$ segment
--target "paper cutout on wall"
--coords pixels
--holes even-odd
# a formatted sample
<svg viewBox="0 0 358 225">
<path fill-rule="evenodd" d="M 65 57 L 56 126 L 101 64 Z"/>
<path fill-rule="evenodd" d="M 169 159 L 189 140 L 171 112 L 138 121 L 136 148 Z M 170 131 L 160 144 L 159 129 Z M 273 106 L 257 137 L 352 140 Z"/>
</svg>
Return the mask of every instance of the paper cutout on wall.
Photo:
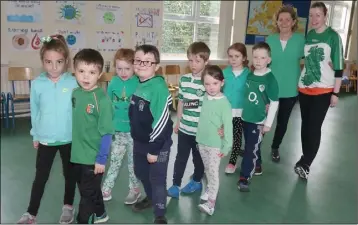
<svg viewBox="0 0 358 225">
<path fill-rule="evenodd" d="M 41 1 L 6 1 L 7 5 L 6 15 L 7 17 L 7 21 L 10 22 L 19 22 L 32 23 L 41 22 L 42 20 L 42 10 L 43 6 Z"/>
<path fill-rule="evenodd" d="M 57 21 L 74 23 L 75 24 L 83 24 L 84 22 L 85 4 L 87 4 L 83 1 L 56 1 L 55 4 L 56 4 L 57 16 Z"/>
<path fill-rule="evenodd" d="M 119 25 L 123 24 L 123 14 L 122 9 L 120 6 L 105 4 L 97 4 L 96 7 L 96 20 L 97 24 L 101 25 L 106 24 L 114 24 Z"/>
<path fill-rule="evenodd" d="M 124 32 L 122 31 L 117 32 L 101 31 L 96 31 L 96 35 L 97 49 L 98 51 L 107 52 L 112 52 L 116 51 L 124 46 Z"/>
<path fill-rule="evenodd" d="M 135 13 L 135 23 L 137 27 L 157 28 L 160 28 L 161 26 L 160 8 L 136 8 Z"/>
<path fill-rule="evenodd" d="M 8 28 L 7 32 L 9 36 L 9 40 L 11 40 L 11 50 L 20 51 L 35 51 L 40 49 L 41 47 L 41 43 L 40 39 L 43 35 L 43 29 L 25 28 Z"/>
<path fill-rule="evenodd" d="M 77 51 L 82 49 L 85 48 L 85 38 L 83 32 L 84 31 L 73 29 L 74 30 L 68 29 L 58 29 L 57 32 L 57 34 L 59 34 L 63 35 L 66 41 L 69 48 L 73 51 Z"/>
<path fill-rule="evenodd" d="M 157 47 L 159 47 L 159 41 L 158 32 L 154 31 L 135 31 L 133 35 L 134 41 L 134 45 L 137 46 L 145 44 L 153 45 Z"/>
</svg>

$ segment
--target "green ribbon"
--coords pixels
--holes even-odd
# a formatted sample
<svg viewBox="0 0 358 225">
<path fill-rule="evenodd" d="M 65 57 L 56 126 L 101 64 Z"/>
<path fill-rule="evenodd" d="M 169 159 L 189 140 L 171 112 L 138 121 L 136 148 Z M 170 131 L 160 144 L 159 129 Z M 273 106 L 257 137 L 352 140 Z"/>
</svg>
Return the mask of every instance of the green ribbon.
<svg viewBox="0 0 358 225">
<path fill-rule="evenodd" d="M 44 37 L 43 37 L 40 39 L 42 43 L 47 43 L 51 41 L 52 39 L 52 37 L 50 36 L 46 36 Z"/>
</svg>

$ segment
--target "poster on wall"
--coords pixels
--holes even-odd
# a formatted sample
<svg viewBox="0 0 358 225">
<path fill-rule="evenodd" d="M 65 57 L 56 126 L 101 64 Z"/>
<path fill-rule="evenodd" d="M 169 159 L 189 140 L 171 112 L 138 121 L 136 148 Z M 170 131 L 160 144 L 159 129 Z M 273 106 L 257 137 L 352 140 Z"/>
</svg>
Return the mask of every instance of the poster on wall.
<svg viewBox="0 0 358 225">
<path fill-rule="evenodd" d="M 101 4 L 96 4 L 96 21 L 98 25 L 110 24 L 121 25 L 123 24 L 123 11 L 121 7 L 119 6 L 109 4 L 105 4 L 99 3 Z"/>
<path fill-rule="evenodd" d="M 43 29 L 33 28 L 7 28 L 7 33 L 11 42 L 10 47 L 10 52 L 11 50 L 18 51 L 35 51 L 40 49 L 41 47 L 41 40 L 40 40 L 43 35 Z"/>
<path fill-rule="evenodd" d="M 267 36 L 276 32 L 276 25 L 274 20 L 274 16 L 279 9 L 284 5 L 289 5 L 293 6 L 298 16 L 298 28 L 297 32 L 301 33 L 305 35 L 307 30 L 309 11 L 311 1 L 300 1 L 280 0 L 276 1 L 264 0 L 259 0 L 255 1 L 249 1 L 249 5 L 247 23 L 246 33 L 245 44 L 254 44 L 261 41 L 265 41 Z"/>
<path fill-rule="evenodd" d="M 112 52 L 116 51 L 124 46 L 124 31 L 107 31 L 99 30 L 101 31 L 96 31 L 96 40 L 97 50 L 103 52 Z"/>
<path fill-rule="evenodd" d="M 42 22 L 42 16 L 43 2 L 39 1 L 6 1 L 7 3 L 7 7 L 6 12 L 7 22 L 18 22 L 31 23 L 35 23 Z"/>
<path fill-rule="evenodd" d="M 160 8 L 141 8 L 137 7 L 135 11 L 135 15 L 134 16 L 136 27 L 141 28 L 160 28 L 161 26 Z"/>
<path fill-rule="evenodd" d="M 158 49 L 159 47 L 159 35 L 157 31 L 135 31 L 133 34 L 133 38 L 135 47 L 138 46 L 145 44 L 148 44 L 156 46 Z"/>
<path fill-rule="evenodd" d="M 85 1 L 55 1 L 56 6 L 56 21 L 61 22 L 66 22 L 74 24 L 84 24 L 84 20 L 85 8 L 86 4 Z"/>
<path fill-rule="evenodd" d="M 63 35 L 65 39 L 70 50 L 74 51 L 78 51 L 86 47 L 85 44 L 85 37 L 83 31 L 76 29 L 58 29 L 57 28 L 56 33 L 59 34 Z"/>
</svg>

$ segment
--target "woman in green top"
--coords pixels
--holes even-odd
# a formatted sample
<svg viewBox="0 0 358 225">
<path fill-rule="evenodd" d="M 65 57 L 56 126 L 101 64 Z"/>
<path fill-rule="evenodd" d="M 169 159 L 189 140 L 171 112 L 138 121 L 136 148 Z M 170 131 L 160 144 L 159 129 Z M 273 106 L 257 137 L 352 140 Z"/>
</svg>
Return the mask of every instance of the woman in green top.
<svg viewBox="0 0 358 225">
<path fill-rule="evenodd" d="M 275 76 L 279 86 L 279 106 L 277 118 L 277 123 L 272 145 L 272 160 L 275 162 L 279 162 L 280 158 L 279 151 L 279 147 L 286 132 L 289 119 L 292 110 L 296 102 L 298 93 L 297 87 L 300 74 L 300 60 L 304 55 L 304 45 L 305 41 L 304 36 L 296 32 L 298 27 L 297 20 L 298 18 L 296 12 L 292 6 L 287 5 L 283 5 L 276 14 L 276 27 L 277 33 L 268 36 L 266 41 L 269 45 L 271 49 L 271 55 L 272 61 L 270 67 L 272 72 Z"/>
</svg>

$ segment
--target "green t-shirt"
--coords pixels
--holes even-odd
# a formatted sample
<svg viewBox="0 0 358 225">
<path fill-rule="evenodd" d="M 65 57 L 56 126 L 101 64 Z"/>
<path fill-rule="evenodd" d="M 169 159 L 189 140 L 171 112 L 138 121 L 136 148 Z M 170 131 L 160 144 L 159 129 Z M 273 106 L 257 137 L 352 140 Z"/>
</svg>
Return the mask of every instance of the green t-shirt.
<svg viewBox="0 0 358 225">
<path fill-rule="evenodd" d="M 203 102 L 202 109 L 199 120 L 196 136 L 196 141 L 200 144 L 216 148 L 220 148 L 221 153 L 225 155 L 231 150 L 233 142 L 232 112 L 231 105 L 227 98 L 225 96 L 217 97 L 213 97 L 205 95 Z M 219 136 L 218 131 L 223 125 L 224 129 L 224 136 L 223 138 Z"/>
<path fill-rule="evenodd" d="M 123 81 L 119 76 L 115 75 L 112 79 L 108 86 L 107 92 L 110 99 L 114 108 L 114 123 L 115 131 L 122 132 L 130 132 L 130 125 L 128 112 L 130 103 L 130 99 L 132 95 L 135 91 L 139 83 L 138 77 L 134 75 L 129 80 Z"/>
<path fill-rule="evenodd" d="M 304 50 L 305 54 L 304 65 L 299 82 L 299 88 L 305 88 L 315 90 L 316 93 L 319 94 L 319 92 L 328 92 L 323 89 L 333 89 L 335 82 L 335 70 L 343 70 L 344 66 L 344 57 L 343 52 L 342 41 L 338 33 L 330 27 L 327 27 L 325 31 L 321 33 L 317 33 L 314 29 L 309 31 L 307 35 Z"/>
<path fill-rule="evenodd" d="M 97 87 L 93 90 L 87 91 L 80 88 L 75 89 L 72 94 L 72 118 L 73 124 L 72 139 L 71 162 L 88 165 L 94 165 L 100 146 L 102 136 L 109 134 L 114 134 L 113 117 L 113 108 L 110 100 L 102 88 Z"/>
<path fill-rule="evenodd" d="M 298 95 L 298 83 L 301 71 L 300 67 L 300 63 L 301 59 L 304 55 L 304 49 L 305 39 L 303 35 L 297 33 L 293 33 L 289 40 L 288 39 L 284 50 L 282 47 L 279 34 L 273 34 L 267 37 L 266 41 L 269 45 L 271 49 L 271 55 L 272 61 L 270 67 L 278 83 L 279 89 L 279 98 L 286 98 L 293 97 Z"/>
<path fill-rule="evenodd" d="M 244 98 L 245 97 L 242 117 L 243 121 L 253 123 L 262 124 L 265 120 L 267 115 L 266 110 L 266 105 L 271 103 L 269 101 L 278 101 L 278 95 L 279 91 L 278 84 L 275 77 L 271 71 L 270 71 L 265 74 L 261 76 L 255 75 L 252 71 L 247 77 L 245 93 Z"/>
</svg>

